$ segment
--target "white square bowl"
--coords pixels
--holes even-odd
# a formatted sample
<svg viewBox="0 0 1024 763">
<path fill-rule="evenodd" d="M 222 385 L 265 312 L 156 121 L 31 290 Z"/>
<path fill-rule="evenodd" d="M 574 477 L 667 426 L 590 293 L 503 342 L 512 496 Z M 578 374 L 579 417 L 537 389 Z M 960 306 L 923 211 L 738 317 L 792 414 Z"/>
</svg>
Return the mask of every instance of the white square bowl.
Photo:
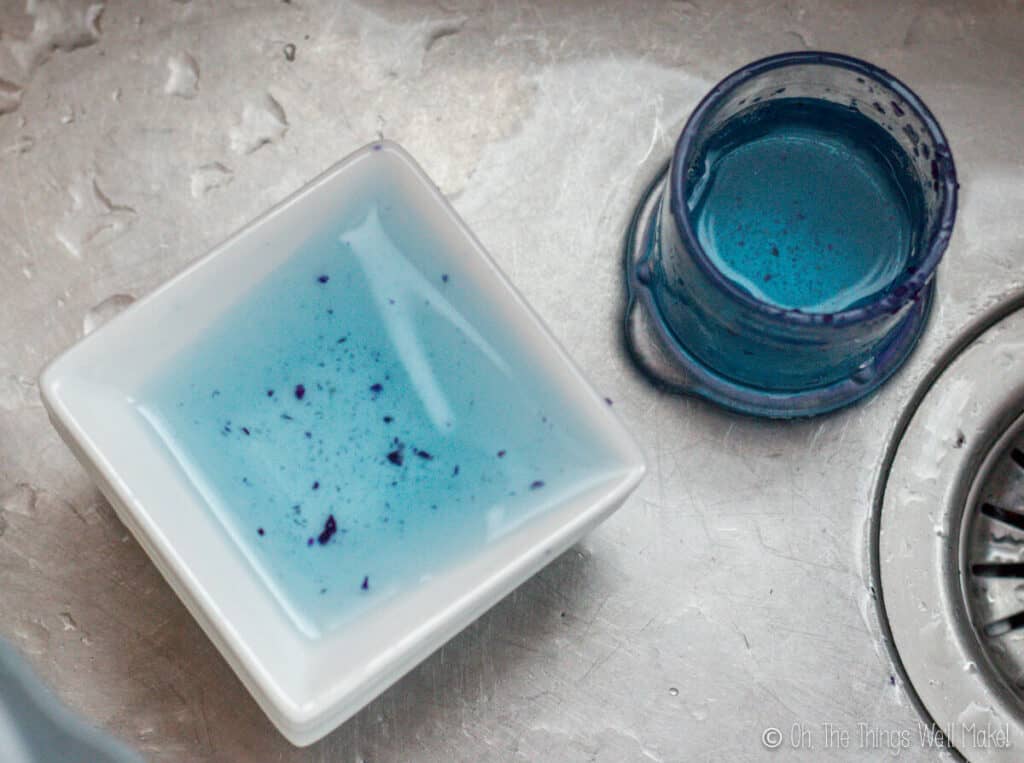
<svg viewBox="0 0 1024 763">
<path fill-rule="evenodd" d="M 272 721 L 294 745 L 307 745 L 323 737 L 618 508 L 646 471 L 635 443 L 426 175 L 401 147 L 385 141 L 362 148 L 250 224 L 216 249 L 53 361 L 41 376 L 40 389 L 52 423 L 149 556 Z M 601 477 L 590 486 L 533 513 L 515 527 L 397 597 L 365 610 L 352 623 L 310 637 L 291 618 L 178 462 L 169 455 L 160 435 L 134 405 L 137 391 L 290 257 L 310 230 L 316 230 L 368 182 L 384 179 L 400 191 L 401 197 L 429 226 L 451 256 L 447 265 L 487 303 L 488 317 L 515 338 L 524 361 L 515 373 L 542 377 L 557 393 L 557 402 L 588 422 L 586 448 L 601 453 Z"/>
</svg>

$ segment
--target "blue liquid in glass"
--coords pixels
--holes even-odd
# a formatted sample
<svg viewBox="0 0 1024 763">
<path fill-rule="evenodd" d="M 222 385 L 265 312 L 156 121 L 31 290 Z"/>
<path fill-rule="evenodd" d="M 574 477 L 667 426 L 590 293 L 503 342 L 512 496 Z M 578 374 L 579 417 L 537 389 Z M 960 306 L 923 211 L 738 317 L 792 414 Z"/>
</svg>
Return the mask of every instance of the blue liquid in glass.
<svg viewBox="0 0 1024 763">
<path fill-rule="evenodd" d="M 779 307 L 819 313 L 834 312 L 862 304 L 887 289 L 911 263 L 921 199 L 917 183 L 908 173 L 905 152 L 886 130 L 855 109 L 817 99 L 783 99 L 766 103 L 730 119 L 711 138 L 695 165 L 688 205 L 698 239 L 716 267 L 735 283 L 760 300 Z"/>
<path fill-rule="evenodd" d="M 307 241 L 288 261 L 226 313 L 215 327 L 158 373 L 140 393 L 138 404 L 226 529 L 300 629 L 312 637 L 460 562 L 481 546 L 504 535 L 534 515 L 607 479 L 610 454 L 600 452 L 596 435 L 554 389 L 531 374 L 529 349 L 500 324 L 495 311 L 459 273 L 459 264 L 396 189 L 382 185 L 337 214 L 336 223 Z"/>
</svg>

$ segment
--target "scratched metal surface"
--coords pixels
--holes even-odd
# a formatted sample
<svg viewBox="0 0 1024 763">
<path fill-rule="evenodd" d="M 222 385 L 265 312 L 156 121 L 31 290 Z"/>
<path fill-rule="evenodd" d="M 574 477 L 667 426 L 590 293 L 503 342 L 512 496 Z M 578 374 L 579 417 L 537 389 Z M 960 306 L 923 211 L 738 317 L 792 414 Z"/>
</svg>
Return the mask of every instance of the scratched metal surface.
<svg viewBox="0 0 1024 763">
<path fill-rule="evenodd" d="M 915 714 L 883 648 L 868 585 L 864 534 L 872 487 L 896 415 L 927 368 L 970 319 L 1024 286 L 1024 153 L 1024 11 L 1019 4 L 756 2 L 385 2 L 186 0 L 88 2 L 0 0 L 0 636 L 10 640 L 69 705 L 156 761 L 762 760 L 761 729 L 804 723 L 817 750 L 774 753 L 775 759 L 878 759 L 857 744 L 857 728 L 917 728 Z M 45 362 L 134 297 L 146 293 L 251 218 L 380 132 L 404 144 L 426 168 L 644 445 L 651 471 L 639 491 L 612 520 L 505 600 L 327 739 L 306 750 L 293 749 L 276 733 L 48 425 L 33 381 Z M 950 138 L 964 186 L 956 236 L 940 272 L 940 296 L 923 345 L 894 381 L 867 403 L 821 420 L 783 425 L 732 416 L 703 404 L 656 393 L 634 373 L 619 349 L 620 237 L 633 200 L 698 97 L 719 77 L 754 57 L 806 46 L 868 57 L 911 83 L 938 115 Z M 852 730 L 850 748 L 825 750 L 821 723 Z M 915 744 L 902 759 L 935 759 Z"/>
</svg>

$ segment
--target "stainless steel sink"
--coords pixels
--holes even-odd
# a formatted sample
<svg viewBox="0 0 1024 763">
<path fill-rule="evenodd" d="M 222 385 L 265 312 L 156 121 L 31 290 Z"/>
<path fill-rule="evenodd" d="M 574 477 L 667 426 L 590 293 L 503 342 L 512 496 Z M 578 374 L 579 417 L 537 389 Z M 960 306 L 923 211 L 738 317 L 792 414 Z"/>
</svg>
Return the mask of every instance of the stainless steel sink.
<svg viewBox="0 0 1024 763">
<path fill-rule="evenodd" d="M 898 443 L 937 366 L 946 363 L 977 323 L 1024 292 L 1023 153 L 1024 9 L 1010 5 L 854 4 L 823 2 L 482 3 L 472 0 L 373 3 L 128 0 L 36 0 L 28 4 L 0 2 L 0 616 L 0 637 L 7 638 L 67 704 L 153 761 L 479 760 L 612 761 L 874 760 L 906 730 L 915 736 L 900 760 L 935 760 L 916 735 L 934 719 L 886 636 L 897 602 L 872 572 L 872 523 Z M 309 749 L 293 749 L 271 726 L 50 428 L 33 382 L 44 363 L 133 298 L 149 291 L 256 215 L 380 132 L 412 151 L 647 450 L 649 477 L 614 519 L 510 596 L 326 740 Z M 914 87 L 937 116 L 950 139 L 962 184 L 958 227 L 939 273 L 936 303 L 922 343 L 892 382 L 866 402 L 826 418 L 782 424 L 731 415 L 703 403 L 657 392 L 634 370 L 622 347 L 622 240 L 630 212 L 699 97 L 722 75 L 762 55 L 802 47 L 838 50 L 878 63 Z M 979 647 L 978 674 L 1001 682 L 999 660 Z M 990 622 L 961 595 L 968 624 Z M 937 632 L 916 639 L 915 649 L 946 643 Z"/>
</svg>

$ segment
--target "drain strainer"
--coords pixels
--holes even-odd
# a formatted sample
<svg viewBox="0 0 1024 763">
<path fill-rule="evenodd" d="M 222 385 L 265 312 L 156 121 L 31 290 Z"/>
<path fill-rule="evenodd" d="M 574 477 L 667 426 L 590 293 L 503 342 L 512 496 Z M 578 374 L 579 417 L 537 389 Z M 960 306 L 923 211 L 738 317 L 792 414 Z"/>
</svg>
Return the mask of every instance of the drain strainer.
<svg viewBox="0 0 1024 763">
<path fill-rule="evenodd" d="M 1024 420 L 1018 420 L 992 453 L 991 463 L 984 465 L 968 505 L 963 528 L 963 554 L 964 588 L 972 623 L 990 665 L 1006 681 L 1007 689 L 1019 696 L 1024 695 L 1024 430 Z"/>
<path fill-rule="evenodd" d="M 891 461 L 875 523 L 874 562 L 880 609 L 909 687 L 920 708 L 945 736 L 945 742 L 970 761 L 1024 761 L 1024 311 L 1018 310 L 989 322 L 932 380 L 907 422 Z"/>
</svg>

